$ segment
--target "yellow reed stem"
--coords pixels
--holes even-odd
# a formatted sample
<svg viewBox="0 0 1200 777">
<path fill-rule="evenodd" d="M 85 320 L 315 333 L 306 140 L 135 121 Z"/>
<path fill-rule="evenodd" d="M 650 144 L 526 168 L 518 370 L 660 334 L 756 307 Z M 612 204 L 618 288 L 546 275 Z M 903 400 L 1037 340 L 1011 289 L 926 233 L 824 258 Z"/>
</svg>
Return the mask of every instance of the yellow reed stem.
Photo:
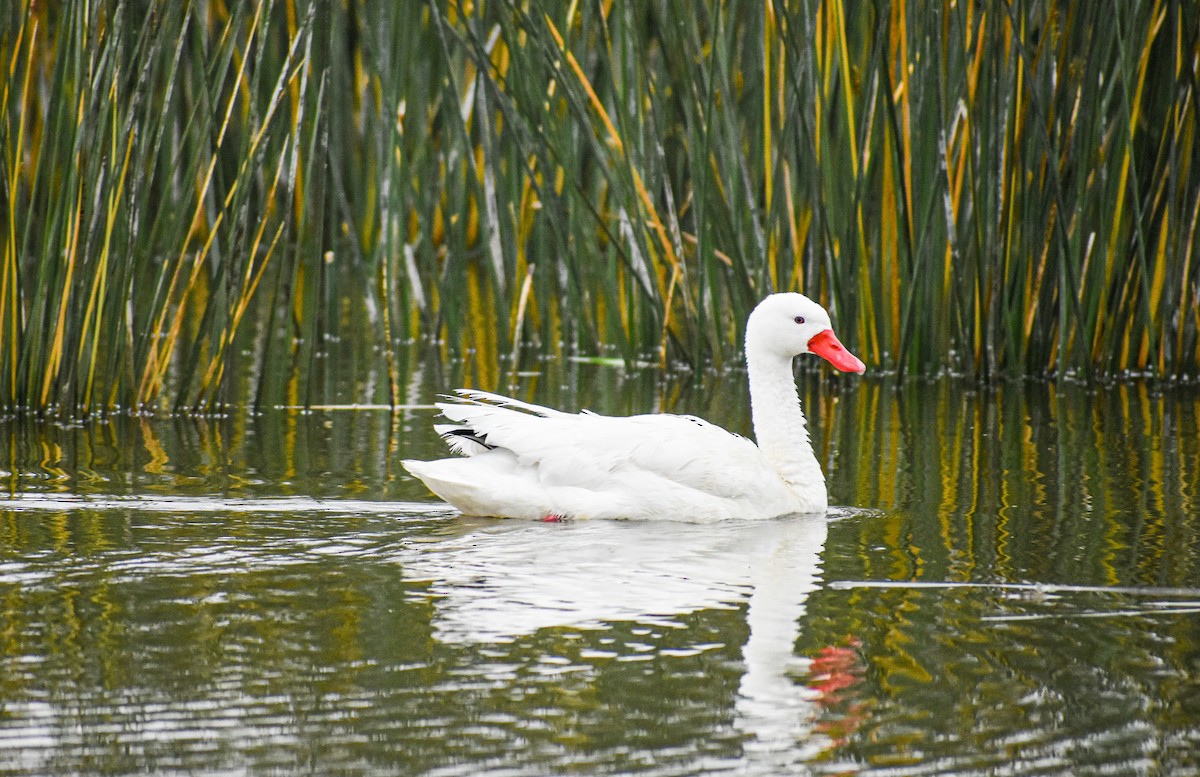
<svg viewBox="0 0 1200 777">
<path fill-rule="evenodd" d="M 8 230 L 3 270 L 0 274 L 0 326 L 4 331 L 0 335 L 6 340 L 8 365 L 9 397 L 14 399 L 17 394 L 20 312 L 18 285 L 18 271 L 16 211 L 15 202 L 10 202 L 7 221 Z M 22 86 L 21 105 L 28 105 L 32 76 L 34 70 L 38 28 L 37 17 L 31 14 L 23 18 L 9 67 L 9 77 L 6 82 L 3 106 L 7 115 L 9 95 L 7 85 L 13 78 L 26 29 L 27 20 L 32 18 Z M 8 192 L 16 194 L 22 167 L 21 156 L 25 147 L 26 120 L 29 112 L 22 110 L 18 112 L 16 145 L 10 149 L 8 164 L 9 175 Z"/>
<path fill-rule="evenodd" d="M 681 275 L 681 270 L 677 265 L 671 275 L 664 306 L 664 316 L 659 348 L 659 368 L 664 371 L 666 367 L 667 344 L 671 321 L 672 301 L 678 281 Z"/>
<path fill-rule="evenodd" d="M 1156 0 L 1152 16 L 1151 28 L 1146 38 L 1140 56 L 1135 87 L 1130 107 L 1130 117 L 1117 187 L 1114 196 L 1115 205 L 1105 261 L 1104 280 L 1100 285 L 1100 295 L 1097 309 L 1106 310 L 1108 290 L 1112 288 L 1113 275 L 1125 218 L 1124 214 L 1128 191 L 1134 138 L 1136 134 L 1151 51 L 1154 41 L 1166 15 L 1166 11 L 1160 0 Z M 1098 346 L 1103 327 L 1097 325 L 1096 336 L 1097 340 L 1093 345 L 1094 351 Z"/>
<path fill-rule="evenodd" d="M 50 350 L 43 374 L 43 380 L 40 398 L 40 405 L 47 406 L 51 387 L 58 374 L 61 362 L 66 325 L 66 315 L 70 301 L 72 284 L 78 251 L 78 244 L 83 203 L 83 187 L 79 187 L 71 221 L 68 227 L 68 242 L 66 254 L 66 270 L 60 299 L 57 319 Z"/>
<path fill-rule="evenodd" d="M 834 0 L 831 4 L 834 13 L 839 61 L 842 73 L 848 131 L 847 133 L 850 150 L 850 158 L 854 180 L 857 181 L 859 174 L 859 160 L 857 132 L 857 125 L 854 106 L 853 73 L 850 67 L 846 30 L 845 11 L 842 0 Z"/>
<path fill-rule="evenodd" d="M 772 0 L 764 0 L 763 63 L 763 93 L 762 108 L 764 212 L 770 216 L 773 198 L 772 156 L 772 125 L 773 121 L 772 100 L 772 41 L 776 34 L 776 22 Z M 779 289 L 776 236 L 773 224 L 769 222 L 768 249 L 767 261 L 769 278 L 773 289 Z"/>
</svg>

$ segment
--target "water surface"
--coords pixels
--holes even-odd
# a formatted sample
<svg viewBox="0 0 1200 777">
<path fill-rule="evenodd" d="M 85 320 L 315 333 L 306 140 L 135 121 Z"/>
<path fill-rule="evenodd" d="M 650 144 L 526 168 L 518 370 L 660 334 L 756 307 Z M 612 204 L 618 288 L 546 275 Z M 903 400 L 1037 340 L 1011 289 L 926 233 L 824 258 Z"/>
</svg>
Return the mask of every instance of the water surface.
<svg viewBox="0 0 1200 777">
<path fill-rule="evenodd" d="M 836 508 L 827 516 L 705 526 L 671 521 L 537 523 L 468 519 L 433 501 L 396 463 L 400 457 L 438 455 L 429 409 L 276 411 L 218 419 L 117 419 L 65 426 L 22 419 L 0 420 L 0 741 L 2 774 L 190 773 L 457 774 L 1194 774 L 1200 771 L 1200 399 L 1131 385 L 1094 392 L 1032 383 L 978 393 L 953 383 L 902 383 L 804 377 L 801 386 Z M 738 375 L 698 390 L 599 367 L 579 375 L 527 377 L 519 390 L 531 399 L 610 412 L 689 411 L 748 434 L 746 392 Z M 413 380 L 406 402 L 426 405 L 443 385 L 433 377 Z"/>
</svg>

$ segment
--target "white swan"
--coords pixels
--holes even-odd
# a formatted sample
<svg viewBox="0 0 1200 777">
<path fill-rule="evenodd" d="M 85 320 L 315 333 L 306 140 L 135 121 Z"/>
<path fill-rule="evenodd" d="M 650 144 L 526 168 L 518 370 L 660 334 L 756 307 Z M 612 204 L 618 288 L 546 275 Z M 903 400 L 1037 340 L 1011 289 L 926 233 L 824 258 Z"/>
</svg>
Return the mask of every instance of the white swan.
<svg viewBox="0 0 1200 777">
<path fill-rule="evenodd" d="M 864 373 L 864 363 L 844 348 L 833 332 L 826 310 L 797 292 L 770 295 L 753 310 L 747 324 L 745 347 L 754 431 L 758 445 L 695 417 L 664 414 L 611 417 L 587 412 L 572 414 L 484 392 L 459 389 L 456 401 L 437 404 L 449 423 L 434 427 L 460 457 L 429 461 L 404 460 L 401 464 L 437 495 L 468 515 L 537 519 L 632 518 L 670 518 L 701 522 L 733 518 L 762 519 L 797 513 L 824 513 L 828 506 L 824 476 L 812 450 L 792 371 L 793 356 L 813 352 L 843 371 Z"/>
</svg>

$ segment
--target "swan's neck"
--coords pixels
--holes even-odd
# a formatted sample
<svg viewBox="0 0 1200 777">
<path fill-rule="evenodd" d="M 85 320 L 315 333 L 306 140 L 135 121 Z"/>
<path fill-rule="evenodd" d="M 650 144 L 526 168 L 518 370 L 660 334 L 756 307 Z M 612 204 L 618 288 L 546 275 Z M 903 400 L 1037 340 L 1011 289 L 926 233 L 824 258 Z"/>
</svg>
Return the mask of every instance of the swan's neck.
<svg viewBox="0 0 1200 777">
<path fill-rule="evenodd" d="M 747 354 L 753 425 L 757 444 L 768 461 L 781 477 L 813 511 L 825 511 L 827 504 L 827 494 L 823 473 L 812 448 L 793 373 L 790 359 L 782 359 L 770 354 L 753 354 Z"/>
</svg>

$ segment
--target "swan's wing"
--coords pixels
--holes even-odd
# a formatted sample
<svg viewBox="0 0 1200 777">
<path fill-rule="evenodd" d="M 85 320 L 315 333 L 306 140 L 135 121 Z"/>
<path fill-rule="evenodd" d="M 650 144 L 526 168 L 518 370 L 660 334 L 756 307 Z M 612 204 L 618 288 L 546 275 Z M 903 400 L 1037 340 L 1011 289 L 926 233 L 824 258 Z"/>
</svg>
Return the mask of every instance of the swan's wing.
<svg viewBox="0 0 1200 777">
<path fill-rule="evenodd" d="M 737 498 L 753 492 L 770 471 L 755 444 L 695 417 L 663 414 L 615 417 L 589 413 L 572 414 L 480 392 L 458 392 L 463 399 L 438 405 L 450 423 L 438 428 L 454 450 L 472 455 L 499 448 L 514 453 L 521 465 L 545 485 L 598 488 L 634 470 L 715 495 Z"/>
<path fill-rule="evenodd" d="M 569 417 L 575 415 L 569 413 L 515 399 L 510 397 L 474 389 L 456 389 L 455 393 L 461 403 L 474 406 L 490 406 L 516 409 L 534 415 L 542 417 Z M 445 409 L 445 404 L 438 404 L 440 408 Z"/>
<path fill-rule="evenodd" d="M 756 496 L 763 489 L 777 484 L 778 478 L 754 443 L 697 417 L 666 414 L 655 414 L 609 419 L 602 416 L 597 417 L 615 423 L 615 429 L 628 425 L 627 437 L 631 442 L 628 451 L 628 462 L 633 466 L 679 484 L 713 495 L 735 499 Z"/>
<path fill-rule="evenodd" d="M 453 452 L 466 456 L 473 456 L 498 447 L 487 440 L 487 429 L 492 426 L 486 420 L 492 418 L 509 418 L 513 421 L 523 417 L 551 418 L 568 417 L 572 415 L 564 412 L 497 394 L 473 389 L 455 389 L 455 397 L 444 397 L 451 401 L 435 403 L 445 417 L 455 423 L 435 424 L 434 428 Z"/>
</svg>

